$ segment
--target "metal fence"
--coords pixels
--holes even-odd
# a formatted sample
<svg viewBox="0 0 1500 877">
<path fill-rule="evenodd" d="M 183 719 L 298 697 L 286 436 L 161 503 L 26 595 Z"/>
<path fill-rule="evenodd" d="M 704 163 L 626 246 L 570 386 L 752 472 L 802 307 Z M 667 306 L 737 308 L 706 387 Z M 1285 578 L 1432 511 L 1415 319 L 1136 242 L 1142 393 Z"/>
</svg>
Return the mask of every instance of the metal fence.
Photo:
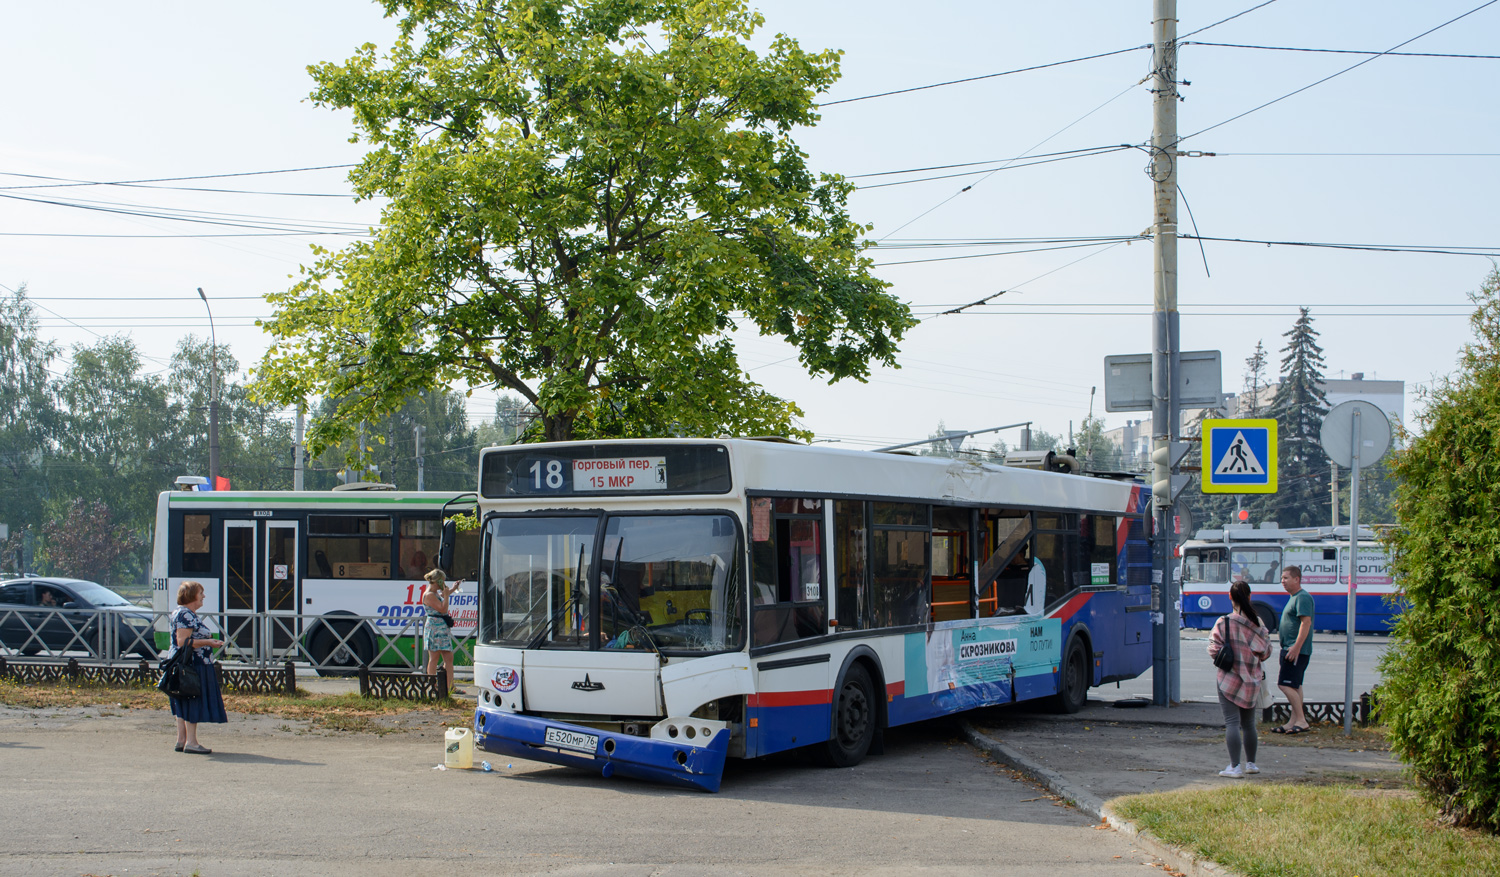
<svg viewBox="0 0 1500 877">
<path fill-rule="evenodd" d="M 361 667 L 392 671 L 424 670 L 428 656 L 423 643 L 421 617 L 400 618 L 347 614 L 305 615 L 289 612 L 220 611 L 198 613 L 225 645 L 213 653 L 222 662 L 265 668 L 290 661 L 325 675 L 354 675 Z M 57 660 L 82 659 L 108 665 L 158 660 L 170 642 L 169 613 L 134 607 L 127 610 L 86 610 L 0 604 L 0 655 Z M 473 665 L 472 640 L 455 636 L 455 665 Z"/>
</svg>

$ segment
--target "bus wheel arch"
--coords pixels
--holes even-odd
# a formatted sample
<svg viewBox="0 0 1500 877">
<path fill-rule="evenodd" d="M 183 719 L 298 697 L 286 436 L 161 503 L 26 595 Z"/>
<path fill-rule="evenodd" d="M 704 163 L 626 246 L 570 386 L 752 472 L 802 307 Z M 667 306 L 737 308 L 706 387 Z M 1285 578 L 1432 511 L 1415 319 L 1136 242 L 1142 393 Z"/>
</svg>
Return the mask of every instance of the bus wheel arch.
<svg viewBox="0 0 1500 877">
<path fill-rule="evenodd" d="M 375 653 L 375 640 L 366 622 L 346 611 L 335 611 L 319 619 L 306 631 L 305 638 L 308 656 L 320 676 L 347 676 L 357 672 L 358 668 L 370 664 Z"/>
<path fill-rule="evenodd" d="M 832 691 L 829 739 L 815 749 L 819 761 L 830 767 L 852 767 L 861 762 L 870 751 L 879 731 L 886 723 L 885 699 L 879 695 L 886 689 L 878 658 L 870 647 L 862 646 L 855 649 L 845 658 Z"/>
</svg>

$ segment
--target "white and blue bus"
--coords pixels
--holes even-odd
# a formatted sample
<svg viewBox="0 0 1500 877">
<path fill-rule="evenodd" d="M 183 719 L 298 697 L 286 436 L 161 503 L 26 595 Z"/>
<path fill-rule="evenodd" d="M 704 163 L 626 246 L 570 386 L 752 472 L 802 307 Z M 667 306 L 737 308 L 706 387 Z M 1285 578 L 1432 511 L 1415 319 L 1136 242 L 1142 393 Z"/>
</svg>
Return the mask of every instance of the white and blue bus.
<svg viewBox="0 0 1500 877">
<path fill-rule="evenodd" d="M 1289 597 L 1280 583 L 1281 569 L 1292 564 L 1301 568 L 1301 585 L 1315 600 L 1314 630 L 1346 633 L 1351 546 L 1349 526 L 1281 529 L 1274 521 L 1258 525 L 1236 524 L 1220 529 L 1202 529 L 1181 545 L 1182 617 L 1186 628 L 1210 629 L 1219 616 L 1230 612 L 1229 585 L 1239 577 L 1250 585 L 1252 603 L 1268 628 L 1274 631 Z M 1387 633 L 1399 611 L 1398 589 L 1391 573 L 1389 555 L 1374 529 L 1360 527 L 1355 596 L 1356 633 Z"/>
<path fill-rule="evenodd" d="M 489 752 L 716 791 L 727 756 L 749 758 L 809 746 L 828 764 L 846 766 L 861 762 L 884 728 L 990 705 L 1049 698 L 1065 711 L 1082 708 L 1089 686 L 1136 677 L 1151 665 L 1151 557 L 1145 533 L 1148 490 L 1136 483 L 968 461 L 811 447 L 775 441 L 666 439 L 555 443 L 487 449 L 480 460 L 479 630 L 475 646 L 476 744 Z"/>
</svg>

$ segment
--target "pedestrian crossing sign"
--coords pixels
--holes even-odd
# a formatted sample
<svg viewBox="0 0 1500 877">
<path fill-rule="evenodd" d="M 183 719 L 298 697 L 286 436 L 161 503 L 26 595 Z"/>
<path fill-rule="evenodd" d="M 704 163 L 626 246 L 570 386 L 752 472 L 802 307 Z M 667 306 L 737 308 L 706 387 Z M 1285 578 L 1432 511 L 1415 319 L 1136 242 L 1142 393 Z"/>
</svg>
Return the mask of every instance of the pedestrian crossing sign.
<svg viewBox="0 0 1500 877">
<path fill-rule="evenodd" d="M 1243 494 L 1260 493 L 1275 493 L 1277 489 L 1277 421 L 1272 419 L 1203 420 L 1201 491 L 1207 493 Z"/>
</svg>

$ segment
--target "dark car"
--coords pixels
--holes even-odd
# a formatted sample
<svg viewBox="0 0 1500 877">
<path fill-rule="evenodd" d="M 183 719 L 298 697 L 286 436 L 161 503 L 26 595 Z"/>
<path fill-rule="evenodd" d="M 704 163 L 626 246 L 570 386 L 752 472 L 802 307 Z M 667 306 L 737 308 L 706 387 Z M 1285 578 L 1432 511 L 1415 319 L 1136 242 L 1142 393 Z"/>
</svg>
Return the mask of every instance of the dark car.
<svg viewBox="0 0 1500 877">
<path fill-rule="evenodd" d="M 0 645 L 29 656 L 44 651 L 59 655 L 72 652 L 83 652 L 93 657 L 109 657 L 108 651 L 122 655 L 132 653 L 154 660 L 157 656 L 151 612 L 135 605 L 110 589 L 91 581 L 67 578 L 24 578 L 0 582 Z M 108 642 L 112 632 L 114 643 Z"/>
</svg>

